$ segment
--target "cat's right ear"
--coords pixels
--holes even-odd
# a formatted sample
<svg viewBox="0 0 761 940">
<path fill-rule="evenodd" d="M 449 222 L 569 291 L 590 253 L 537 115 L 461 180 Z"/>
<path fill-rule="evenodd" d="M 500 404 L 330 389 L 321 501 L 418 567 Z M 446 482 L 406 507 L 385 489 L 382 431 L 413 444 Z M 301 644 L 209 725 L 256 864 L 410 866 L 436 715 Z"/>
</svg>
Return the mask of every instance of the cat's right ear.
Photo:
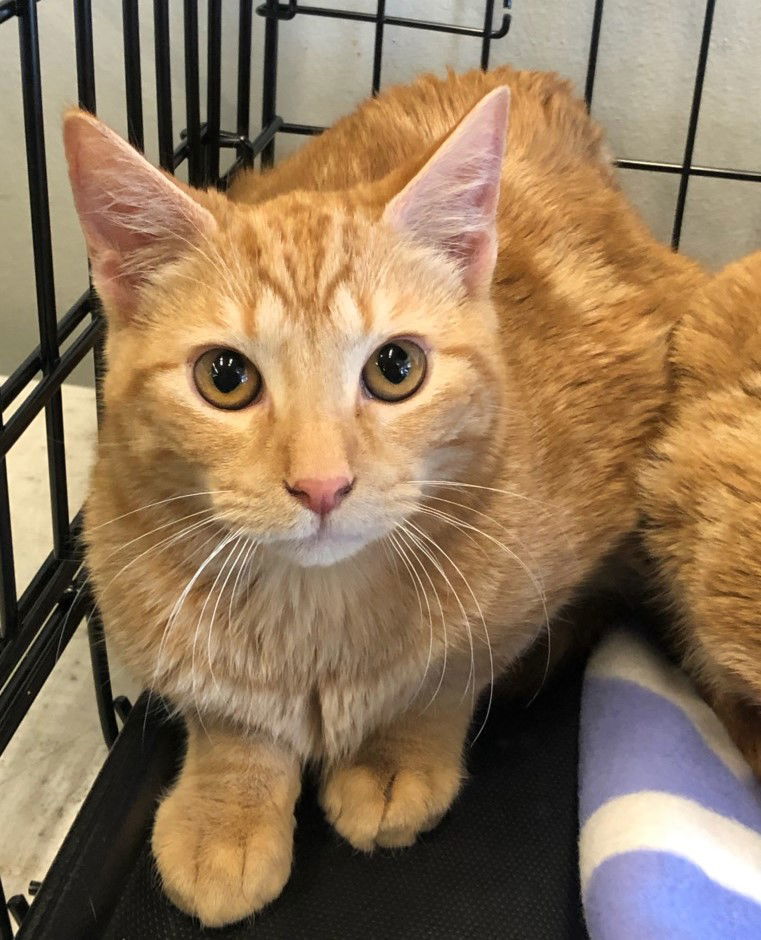
<svg viewBox="0 0 761 940">
<path fill-rule="evenodd" d="M 113 131 L 89 113 L 74 109 L 66 114 L 63 128 L 64 142 L 74 200 L 84 233 L 91 262 L 93 282 L 103 302 L 107 315 L 126 322 L 135 306 L 139 291 L 161 266 L 175 259 L 189 247 L 201 243 L 215 230 L 217 224 L 213 215 Z"/>
</svg>

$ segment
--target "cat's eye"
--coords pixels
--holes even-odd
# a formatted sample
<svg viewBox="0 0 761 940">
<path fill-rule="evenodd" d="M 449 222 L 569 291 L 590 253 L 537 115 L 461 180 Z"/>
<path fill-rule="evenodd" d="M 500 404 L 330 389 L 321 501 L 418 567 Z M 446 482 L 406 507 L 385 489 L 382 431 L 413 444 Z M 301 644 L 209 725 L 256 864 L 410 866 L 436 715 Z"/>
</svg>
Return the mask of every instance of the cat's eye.
<svg viewBox="0 0 761 940">
<path fill-rule="evenodd" d="M 204 399 L 217 408 L 228 410 L 239 410 L 250 404 L 259 396 L 262 386 L 261 375 L 253 364 L 246 357 L 234 350 L 225 348 L 215 348 L 203 353 L 196 362 L 193 369 L 193 375 L 196 387 Z"/>
<path fill-rule="evenodd" d="M 371 396 L 387 402 L 398 402 L 410 397 L 420 388 L 425 377 L 427 365 L 425 352 L 418 344 L 410 340 L 398 338 L 388 342 L 376 349 L 363 368 L 362 376 L 365 387 Z"/>
</svg>

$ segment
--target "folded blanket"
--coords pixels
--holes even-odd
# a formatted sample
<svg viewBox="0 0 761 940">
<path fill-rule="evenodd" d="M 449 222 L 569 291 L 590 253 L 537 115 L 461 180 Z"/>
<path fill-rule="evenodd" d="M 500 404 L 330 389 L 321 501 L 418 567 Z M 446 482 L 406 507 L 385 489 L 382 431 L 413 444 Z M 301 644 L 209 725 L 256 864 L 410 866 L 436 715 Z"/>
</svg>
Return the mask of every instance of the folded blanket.
<svg viewBox="0 0 761 940">
<path fill-rule="evenodd" d="M 761 789 L 715 715 L 696 694 L 686 677 L 634 633 L 616 629 L 603 640 L 587 666 L 582 704 L 580 752 L 580 874 L 587 926 L 592 940 L 661 940 L 667 938 L 726 940 L 761 938 Z"/>
</svg>

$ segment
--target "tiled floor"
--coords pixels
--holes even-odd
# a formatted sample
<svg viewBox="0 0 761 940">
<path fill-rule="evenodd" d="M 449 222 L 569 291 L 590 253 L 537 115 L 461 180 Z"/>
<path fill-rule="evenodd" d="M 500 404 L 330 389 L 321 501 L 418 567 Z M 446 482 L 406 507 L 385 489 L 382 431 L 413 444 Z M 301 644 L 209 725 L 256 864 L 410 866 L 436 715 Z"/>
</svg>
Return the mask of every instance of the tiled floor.
<svg viewBox="0 0 761 940">
<path fill-rule="evenodd" d="M 7 896 L 26 891 L 30 879 L 42 879 L 107 753 L 97 719 L 85 627 L 81 625 L 0 761 L 0 871 Z M 51 548 L 50 519 L 44 421 L 40 416 L 11 450 L 8 460 L 14 542 L 18 586 L 21 591 Z M 72 386 L 64 388 L 64 418 L 67 452 L 70 506 L 73 512 L 81 505 L 86 488 L 96 430 L 93 390 Z M 114 668 L 114 692 L 134 695 L 135 689 L 122 670 Z"/>
</svg>

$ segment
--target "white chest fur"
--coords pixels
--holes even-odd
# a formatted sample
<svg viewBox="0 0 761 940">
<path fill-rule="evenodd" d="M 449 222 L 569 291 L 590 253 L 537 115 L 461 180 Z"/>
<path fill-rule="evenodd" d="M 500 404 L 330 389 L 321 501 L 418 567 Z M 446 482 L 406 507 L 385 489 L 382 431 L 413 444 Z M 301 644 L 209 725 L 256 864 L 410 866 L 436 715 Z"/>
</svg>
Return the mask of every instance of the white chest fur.
<svg viewBox="0 0 761 940">
<path fill-rule="evenodd" d="M 420 624 L 417 603 L 398 589 L 380 600 L 377 583 L 355 577 L 351 580 L 309 571 L 287 577 L 279 573 L 260 579 L 250 593 L 214 624 L 208 611 L 202 618 L 189 610 L 172 629 L 195 640 L 182 645 L 164 644 L 154 684 L 189 714 L 215 716 L 267 734 L 287 744 L 303 757 L 335 757 L 356 748 L 369 731 L 406 707 L 418 689 L 430 648 L 429 623 Z"/>
</svg>

